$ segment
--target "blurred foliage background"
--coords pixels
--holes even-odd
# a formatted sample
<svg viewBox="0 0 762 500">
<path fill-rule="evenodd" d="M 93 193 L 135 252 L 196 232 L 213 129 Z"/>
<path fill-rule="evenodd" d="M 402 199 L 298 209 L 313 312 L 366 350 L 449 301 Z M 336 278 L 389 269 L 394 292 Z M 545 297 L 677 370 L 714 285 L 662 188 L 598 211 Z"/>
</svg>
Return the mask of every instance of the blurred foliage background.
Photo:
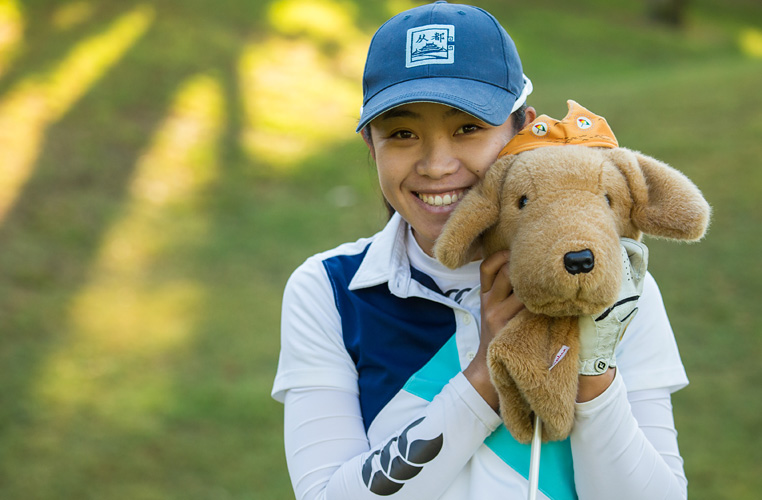
<svg viewBox="0 0 762 500">
<path fill-rule="evenodd" d="M 0 0 L 0 469 L 0 499 L 292 499 L 282 448 L 282 407 L 268 397 L 278 357 L 281 291 L 290 272 L 311 254 L 377 231 L 385 220 L 373 168 L 361 140 L 353 133 L 361 100 L 361 72 L 370 36 L 390 15 L 416 4 L 410 1 L 308 0 Z M 651 240 L 652 270 L 660 284 L 692 384 L 673 398 L 692 499 L 754 499 L 762 487 L 762 383 L 760 322 L 762 223 L 762 6 L 758 0 L 689 0 L 673 21 L 658 21 L 658 0 L 539 0 L 535 2 L 487 0 L 474 2 L 495 14 L 513 36 L 536 89 L 529 102 L 541 112 L 561 119 L 569 97 L 607 118 L 622 144 L 669 162 L 697 182 L 715 209 L 709 236 L 697 246 Z"/>
</svg>

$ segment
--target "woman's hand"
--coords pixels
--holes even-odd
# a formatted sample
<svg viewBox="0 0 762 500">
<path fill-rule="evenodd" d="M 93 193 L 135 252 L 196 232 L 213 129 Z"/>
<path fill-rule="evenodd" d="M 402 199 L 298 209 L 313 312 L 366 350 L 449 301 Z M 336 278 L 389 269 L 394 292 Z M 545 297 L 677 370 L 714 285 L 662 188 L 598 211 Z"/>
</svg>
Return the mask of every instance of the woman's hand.
<svg viewBox="0 0 762 500">
<path fill-rule="evenodd" d="M 490 380 L 486 356 L 489 344 L 495 336 L 524 306 L 516 297 L 513 291 L 509 276 L 510 253 L 503 250 L 485 259 L 480 266 L 481 296 L 481 327 L 480 344 L 476 356 L 469 366 L 464 371 L 464 375 L 490 406 L 497 411 L 499 404 L 498 396 Z"/>
<path fill-rule="evenodd" d="M 616 303 L 602 313 L 591 316 L 583 316 L 579 318 L 580 338 L 578 402 L 586 402 L 602 394 L 614 379 L 616 363 L 615 351 L 627 328 L 637 312 L 637 302 L 643 290 L 643 281 L 646 273 L 648 258 L 648 248 L 642 243 L 626 238 L 620 238 L 623 273 L 621 289 Z"/>
</svg>

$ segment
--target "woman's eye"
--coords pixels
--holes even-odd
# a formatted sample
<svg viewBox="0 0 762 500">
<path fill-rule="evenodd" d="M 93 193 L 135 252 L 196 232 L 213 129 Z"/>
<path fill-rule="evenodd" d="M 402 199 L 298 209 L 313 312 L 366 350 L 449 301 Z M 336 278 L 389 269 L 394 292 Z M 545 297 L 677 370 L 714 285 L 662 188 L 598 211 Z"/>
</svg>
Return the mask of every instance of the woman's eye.
<svg viewBox="0 0 762 500">
<path fill-rule="evenodd" d="M 467 134 L 472 133 L 478 130 L 479 130 L 480 127 L 476 125 L 472 124 L 468 124 L 461 127 L 457 130 L 456 134 Z"/>
<path fill-rule="evenodd" d="M 401 130 L 395 132 L 391 134 L 391 137 L 401 139 L 410 139 L 415 137 L 415 136 L 411 131 L 405 130 Z"/>
<path fill-rule="evenodd" d="M 528 201 L 528 200 L 527 196 L 521 196 L 518 201 L 518 208 L 521 209 L 522 209 L 527 205 Z"/>
</svg>

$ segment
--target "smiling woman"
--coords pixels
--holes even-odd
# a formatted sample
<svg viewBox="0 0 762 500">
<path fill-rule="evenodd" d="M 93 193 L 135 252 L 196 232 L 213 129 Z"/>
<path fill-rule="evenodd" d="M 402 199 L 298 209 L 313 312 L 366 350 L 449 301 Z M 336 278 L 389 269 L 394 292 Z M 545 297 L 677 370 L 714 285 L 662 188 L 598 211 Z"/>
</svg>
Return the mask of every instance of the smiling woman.
<svg viewBox="0 0 762 500">
<path fill-rule="evenodd" d="M 484 205 L 462 205 L 463 196 L 477 185 L 490 189 L 482 180 L 501 173 L 492 166 L 505 146 L 537 113 L 525 103 L 532 89 L 510 36 L 488 12 L 475 7 L 439 1 L 400 13 L 381 26 L 371 41 L 363 76 L 363 103 L 358 127 L 376 164 L 381 192 L 394 212 L 383 231 L 311 257 L 290 276 L 283 298 L 280 360 L 271 395 L 284 404 L 285 451 L 297 499 L 338 498 L 369 499 L 382 495 L 400 499 L 452 499 L 527 496 L 528 448 L 501 423 L 487 352 L 492 340 L 517 321 L 524 306 L 512 289 L 509 251 L 502 250 L 451 270 L 432 257 L 432 250 L 450 216 L 467 207 L 477 220 L 494 209 Z M 634 349 L 622 354 L 618 367 L 630 366 L 626 378 L 637 382 L 629 388 L 617 369 L 608 367 L 590 375 L 582 359 L 568 362 L 574 415 L 580 418 L 569 440 L 553 443 L 542 468 L 552 471 L 538 480 L 543 494 L 551 499 L 620 498 L 684 497 L 685 480 L 671 416 L 670 390 L 685 385 L 685 377 L 655 284 L 638 304 L 644 311 L 628 333 L 647 354 Z M 669 361 L 658 367 L 636 361 L 665 351 Z M 598 441 L 581 436 L 604 435 L 602 448 Z M 520 403 L 501 410 L 522 411 Z M 539 355 L 540 365 L 528 369 L 547 371 Z M 594 329 L 592 343 L 604 336 Z M 483 248 L 477 247 L 471 255 L 481 256 Z"/>
</svg>

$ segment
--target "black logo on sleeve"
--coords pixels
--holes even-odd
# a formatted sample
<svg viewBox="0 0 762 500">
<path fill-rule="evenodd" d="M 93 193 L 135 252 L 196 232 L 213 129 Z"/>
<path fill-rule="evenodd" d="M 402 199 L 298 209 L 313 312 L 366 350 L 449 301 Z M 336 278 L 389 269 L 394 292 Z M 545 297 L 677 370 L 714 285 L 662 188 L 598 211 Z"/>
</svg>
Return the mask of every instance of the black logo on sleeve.
<svg viewBox="0 0 762 500">
<path fill-rule="evenodd" d="M 402 488 L 407 480 L 412 479 L 422 470 L 424 465 L 434 459 L 441 451 L 443 444 L 443 434 L 430 440 L 409 440 L 408 435 L 409 431 L 421 423 L 425 418 L 421 418 L 410 424 L 398 437 L 392 438 L 383 448 L 376 451 L 367 458 L 362 469 L 363 481 L 372 493 L 383 496 L 394 494 Z"/>
</svg>

